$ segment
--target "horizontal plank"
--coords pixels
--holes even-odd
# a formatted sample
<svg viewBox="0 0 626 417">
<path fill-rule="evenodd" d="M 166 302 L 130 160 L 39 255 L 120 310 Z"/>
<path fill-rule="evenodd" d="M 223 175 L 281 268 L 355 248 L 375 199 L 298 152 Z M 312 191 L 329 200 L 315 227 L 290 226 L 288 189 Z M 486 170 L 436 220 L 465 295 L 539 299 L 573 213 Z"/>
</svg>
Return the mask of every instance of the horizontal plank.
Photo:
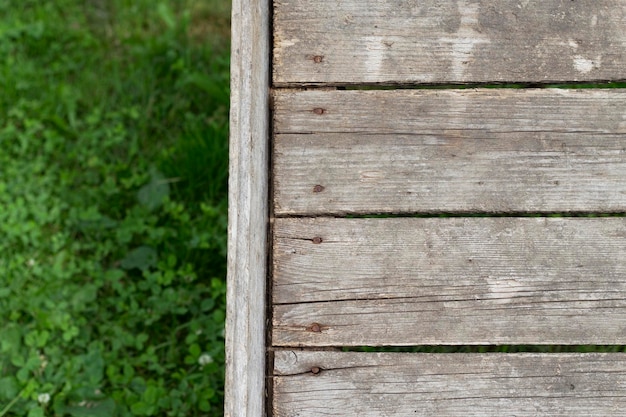
<svg viewBox="0 0 626 417">
<path fill-rule="evenodd" d="M 445 344 L 626 344 L 626 218 L 503 218 L 406 218 L 332 219 L 328 218 L 276 219 L 274 225 L 273 260 L 273 346 L 351 346 Z"/>
<path fill-rule="evenodd" d="M 277 215 L 305 215 L 361 213 L 470 212 L 626 212 L 626 91 L 613 89 L 595 90 L 549 89 L 481 89 L 474 90 L 316 91 L 279 91 L 275 93 L 274 134 L 274 208 Z"/>
<path fill-rule="evenodd" d="M 423 0 L 417 1 L 395 0 L 346 0 L 333 2 L 331 8 L 326 0 L 274 0 L 274 82 L 277 87 L 301 84 L 428 83 L 528 82 L 619 80 L 626 78 L 626 0 L 529 1 L 511 0 Z"/>
<path fill-rule="evenodd" d="M 364 417 L 429 416 L 449 417 L 554 416 L 623 416 L 626 408 L 626 355 L 620 353 L 610 354 L 429 354 L 280 351 L 275 354 L 275 375 L 273 379 L 273 408 L 275 417 L 359 416 Z"/>
</svg>

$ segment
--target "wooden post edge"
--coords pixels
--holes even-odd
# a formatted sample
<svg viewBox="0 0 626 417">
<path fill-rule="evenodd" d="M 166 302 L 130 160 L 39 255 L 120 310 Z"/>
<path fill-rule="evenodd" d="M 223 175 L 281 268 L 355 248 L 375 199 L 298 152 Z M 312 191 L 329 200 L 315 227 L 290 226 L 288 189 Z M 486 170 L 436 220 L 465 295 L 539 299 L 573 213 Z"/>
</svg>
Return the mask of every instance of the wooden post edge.
<svg viewBox="0 0 626 417">
<path fill-rule="evenodd" d="M 225 417 L 262 417 L 265 413 L 265 342 L 266 338 L 265 319 L 267 256 L 269 146 L 270 30 L 270 2 L 266 0 L 232 0 L 231 83 L 229 192 L 228 259 L 227 290 L 225 414 Z"/>
</svg>

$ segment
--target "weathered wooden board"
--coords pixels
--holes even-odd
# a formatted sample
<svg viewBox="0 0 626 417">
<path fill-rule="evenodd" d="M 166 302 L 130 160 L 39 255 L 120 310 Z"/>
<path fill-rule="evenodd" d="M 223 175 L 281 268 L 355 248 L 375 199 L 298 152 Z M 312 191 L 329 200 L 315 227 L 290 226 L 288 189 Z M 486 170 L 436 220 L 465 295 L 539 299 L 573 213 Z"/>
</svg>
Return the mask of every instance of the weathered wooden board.
<svg viewBox="0 0 626 417">
<path fill-rule="evenodd" d="M 276 91 L 275 96 L 274 131 L 274 202 L 276 215 L 307 215 L 352 213 L 481 212 L 626 212 L 626 91 L 613 89 L 595 90 L 545 89 L 481 89 L 474 90 L 316 91 Z"/>
<path fill-rule="evenodd" d="M 626 218 L 503 218 L 493 218 L 275 219 L 273 250 L 273 346 L 344 346 L 470 344 L 626 344 Z"/>
<path fill-rule="evenodd" d="M 265 415 L 266 372 L 265 359 L 265 293 L 267 270 L 267 254 L 269 249 L 267 244 L 270 122 L 269 96 L 270 10 L 266 0 L 234 0 L 232 4 L 232 28 L 231 79 L 229 201 L 227 302 L 226 335 L 226 353 L 225 417 L 261 417 Z"/>
<path fill-rule="evenodd" d="M 427 354 L 278 351 L 275 356 L 273 417 L 359 416 L 364 417 L 436 416 L 440 417 L 563 416 L 623 416 L 626 408 L 626 354 Z"/>
<path fill-rule="evenodd" d="M 433 83 L 522 82 L 613 80 L 626 78 L 626 0 L 527 1 L 519 0 L 337 0 L 330 3 L 326 0 L 274 0 L 274 82 L 277 87 L 300 84 Z"/>
</svg>

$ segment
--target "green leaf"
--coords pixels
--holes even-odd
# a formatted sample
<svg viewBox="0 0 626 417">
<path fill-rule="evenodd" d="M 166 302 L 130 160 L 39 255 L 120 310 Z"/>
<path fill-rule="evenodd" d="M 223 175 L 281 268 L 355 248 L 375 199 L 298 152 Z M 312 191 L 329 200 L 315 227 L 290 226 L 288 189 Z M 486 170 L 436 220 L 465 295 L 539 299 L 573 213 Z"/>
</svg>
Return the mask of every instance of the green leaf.
<svg viewBox="0 0 626 417">
<path fill-rule="evenodd" d="M 139 333 L 135 339 L 136 345 L 135 345 L 137 349 L 143 349 L 144 344 L 147 340 L 148 342 L 149 336 L 145 333 Z"/>
<path fill-rule="evenodd" d="M 19 352 L 21 345 L 21 334 L 17 326 L 10 325 L 1 330 L 2 334 L 2 338 L 0 340 L 0 352 L 6 353 L 7 352 Z"/>
<path fill-rule="evenodd" d="M 209 401 L 205 399 L 200 399 L 198 405 L 200 411 L 206 412 L 210 411 L 211 407 Z"/>
<path fill-rule="evenodd" d="M 158 399 L 159 393 L 158 389 L 154 386 L 153 387 L 152 385 L 147 387 L 143 394 L 143 399 L 145 403 L 150 404 L 154 404 L 156 403 Z"/>
<path fill-rule="evenodd" d="M 155 410 L 155 406 L 148 404 L 145 403 L 140 401 L 141 402 L 134 403 L 131 407 L 131 412 L 135 415 L 142 415 L 149 416 L 154 414 Z"/>
<path fill-rule="evenodd" d="M 176 23 L 175 18 L 167 3 L 162 2 L 157 5 L 157 12 L 160 18 L 162 19 L 169 29 L 173 29 L 176 27 Z"/>
<path fill-rule="evenodd" d="M 205 312 L 210 310 L 215 306 L 215 302 L 213 299 L 209 298 L 205 299 L 201 302 L 201 310 Z"/>
<path fill-rule="evenodd" d="M 105 279 L 108 281 L 116 281 L 124 277 L 125 276 L 125 272 L 119 269 L 110 269 L 105 272 Z"/>
<path fill-rule="evenodd" d="M 85 356 L 85 372 L 88 378 L 89 382 L 93 385 L 99 385 L 104 377 L 105 364 L 102 356 L 99 350 L 94 350 L 96 351 L 91 352 Z"/>
<path fill-rule="evenodd" d="M 72 296 L 72 304 L 78 307 L 88 305 L 93 302 L 96 301 L 98 288 L 93 284 L 86 284 L 79 288 Z"/>
<path fill-rule="evenodd" d="M 121 261 L 120 266 L 125 269 L 128 270 L 135 268 L 142 270 L 146 270 L 151 267 L 155 267 L 157 265 L 158 257 L 156 250 L 150 247 L 146 246 L 141 246 L 134 249 Z"/>
<path fill-rule="evenodd" d="M 7 401 L 11 400 L 17 396 L 19 392 L 18 384 L 16 378 L 11 376 L 6 376 L 8 377 L 0 378 L 0 399 Z"/>
<path fill-rule="evenodd" d="M 195 358 L 197 358 L 199 357 L 201 353 L 201 349 L 199 345 L 195 343 L 191 345 L 189 349 L 189 353 Z"/>
<path fill-rule="evenodd" d="M 38 407 L 31 408 L 29 412 L 28 413 L 27 417 L 44 417 L 44 411 L 42 407 L 36 406 Z"/>
<path fill-rule="evenodd" d="M 168 197 L 170 193 L 170 187 L 168 182 L 164 175 L 155 169 L 152 169 L 150 182 L 142 187 L 138 192 L 137 198 L 140 203 L 151 211 L 154 210 L 162 205 L 166 197 Z"/>
<path fill-rule="evenodd" d="M 74 326 L 70 326 L 67 330 L 63 332 L 62 337 L 65 342 L 69 342 L 77 336 L 78 336 L 79 332 L 79 331 L 78 327 Z"/>
</svg>

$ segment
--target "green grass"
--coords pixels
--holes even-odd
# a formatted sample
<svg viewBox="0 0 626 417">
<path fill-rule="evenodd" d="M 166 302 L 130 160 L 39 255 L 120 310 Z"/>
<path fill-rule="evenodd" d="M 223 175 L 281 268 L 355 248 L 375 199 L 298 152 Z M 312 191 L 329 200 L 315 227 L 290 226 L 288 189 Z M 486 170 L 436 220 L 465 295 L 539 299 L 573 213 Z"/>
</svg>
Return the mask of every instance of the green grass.
<svg viewBox="0 0 626 417">
<path fill-rule="evenodd" d="M 229 4 L 223 1 L 167 0 L 0 0 L 0 275 L 0 416 L 189 416 L 222 415 L 224 355 L 223 351 L 228 105 L 228 48 Z"/>
</svg>

